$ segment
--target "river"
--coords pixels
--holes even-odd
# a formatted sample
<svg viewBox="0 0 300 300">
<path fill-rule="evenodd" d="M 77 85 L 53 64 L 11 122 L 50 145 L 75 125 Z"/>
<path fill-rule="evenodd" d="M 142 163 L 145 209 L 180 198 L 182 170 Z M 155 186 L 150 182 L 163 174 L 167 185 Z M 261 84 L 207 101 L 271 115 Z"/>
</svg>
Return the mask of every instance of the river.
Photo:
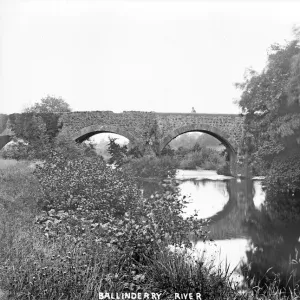
<svg viewBox="0 0 300 300">
<path fill-rule="evenodd" d="M 215 266 L 219 266 L 224 270 L 228 267 L 233 279 L 243 285 L 247 286 L 247 280 L 255 278 L 253 283 L 263 282 L 268 277 L 273 277 L 275 273 L 280 275 L 282 285 L 291 284 L 292 280 L 299 280 L 300 264 L 292 264 L 292 259 L 299 259 L 298 250 L 300 253 L 300 217 L 292 220 L 289 216 L 289 210 L 292 216 L 293 207 L 283 209 L 277 205 L 273 210 L 275 213 L 270 212 L 270 206 L 265 205 L 266 195 L 262 188 L 261 179 L 257 178 L 249 180 L 217 175 L 215 171 L 199 170 L 195 171 L 189 170 L 178 170 L 176 177 L 182 194 L 190 197 L 184 214 L 188 216 L 197 210 L 199 218 L 211 220 L 208 228 L 210 237 L 213 241 L 204 242 L 200 240 L 194 242 L 196 255 L 205 256 L 207 263 L 211 262 Z M 288 278 L 292 274 L 290 281 Z"/>
</svg>

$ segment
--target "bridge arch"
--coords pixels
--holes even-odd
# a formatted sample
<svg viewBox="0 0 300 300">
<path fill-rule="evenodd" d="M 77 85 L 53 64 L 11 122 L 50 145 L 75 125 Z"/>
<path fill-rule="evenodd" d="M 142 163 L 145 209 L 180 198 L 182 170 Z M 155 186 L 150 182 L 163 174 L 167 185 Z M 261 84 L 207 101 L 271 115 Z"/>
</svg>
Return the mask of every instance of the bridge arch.
<svg viewBox="0 0 300 300">
<path fill-rule="evenodd" d="M 113 125 L 91 125 L 81 129 L 73 134 L 72 135 L 72 139 L 78 142 L 82 142 L 92 136 L 99 133 L 110 133 L 119 134 L 119 135 L 123 136 L 129 140 L 129 147 L 134 147 L 137 143 L 136 138 L 129 132 L 119 128 L 117 126 Z"/>
<path fill-rule="evenodd" d="M 238 147 L 236 143 L 230 139 L 230 135 L 222 130 L 216 127 L 205 124 L 190 124 L 188 125 L 182 126 L 175 129 L 162 139 L 159 149 L 159 153 L 174 139 L 178 136 L 185 133 L 192 132 L 202 132 L 211 135 L 217 139 L 225 146 L 227 150 L 229 155 L 229 159 L 231 174 L 235 176 L 236 174 L 236 169 L 237 157 Z"/>
<path fill-rule="evenodd" d="M 1 135 L 0 138 L 0 150 L 8 143 L 11 141 L 11 136 L 9 135 Z"/>
</svg>

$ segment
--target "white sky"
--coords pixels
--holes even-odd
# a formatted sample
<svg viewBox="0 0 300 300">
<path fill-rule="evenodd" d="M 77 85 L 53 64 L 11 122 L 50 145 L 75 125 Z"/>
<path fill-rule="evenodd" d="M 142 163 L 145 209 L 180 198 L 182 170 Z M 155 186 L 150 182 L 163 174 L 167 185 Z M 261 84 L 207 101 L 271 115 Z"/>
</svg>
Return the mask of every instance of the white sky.
<svg viewBox="0 0 300 300">
<path fill-rule="evenodd" d="M 0 113 L 8 113 L 19 112 L 48 94 L 64 98 L 74 110 L 111 110 L 117 112 L 129 110 L 168 112 L 190 112 L 193 106 L 200 113 L 239 113 L 238 107 L 232 102 L 239 94 L 232 83 L 241 81 L 246 68 L 251 66 L 257 70 L 261 70 L 265 64 L 268 47 L 275 42 L 281 43 L 292 38 L 292 26 L 300 22 L 300 1 L 220 1 L 154 0 L 148 1 L 138 0 L 108 1 L 86 0 L 0 0 Z"/>
</svg>

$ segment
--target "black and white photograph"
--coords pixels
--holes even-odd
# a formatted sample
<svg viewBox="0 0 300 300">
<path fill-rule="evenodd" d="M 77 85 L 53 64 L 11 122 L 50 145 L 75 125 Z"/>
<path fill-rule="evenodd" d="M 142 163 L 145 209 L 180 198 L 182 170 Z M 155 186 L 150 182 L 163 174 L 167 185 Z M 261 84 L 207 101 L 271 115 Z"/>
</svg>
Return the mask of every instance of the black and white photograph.
<svg viewBox="0 0 300 300">
<path fill-rule="evenodd" d="M 300 1 L 293 0 L 12 0 L 0 0 L 0 300 L 300 300 Z"/>
</svg>

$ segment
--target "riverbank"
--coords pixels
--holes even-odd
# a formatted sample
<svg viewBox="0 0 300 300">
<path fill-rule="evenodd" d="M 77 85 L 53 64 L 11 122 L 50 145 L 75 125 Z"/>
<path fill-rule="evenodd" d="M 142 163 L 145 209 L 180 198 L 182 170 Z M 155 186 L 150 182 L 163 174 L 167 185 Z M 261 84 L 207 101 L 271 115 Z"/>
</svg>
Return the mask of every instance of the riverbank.
<svg viewBox="0 0 300 300">
<path fill-rule="evenodd" d="M 7 287 L 8 281 L 13 279 L 12 274 L 7 274 L 3 267 L 7 266 L 10 270 L 12 264 L 15 271 L 14 275 L 17 280 L 25 279 L 20 271 L 26 271 L 31 276 L 46 276 L 45 279 L 56 278 L 57 283 L 48 281 L 47 290 L 62 289 L 69 284 L 74 293 L 73 299 L 97 299 L 78 292 L 75 296 L 75 291 L 79 287 L 88 294 L 87 286 L 102 288 L 98 285 L 101 281 L 88 272 L 85 276 L 80 275 L 82 270 L 99 271 L 104 281 L 102 281 L 110 291 L 115 292 L 121 291 L 126 286 L 131 287 L 134 292 L 138 286 L 145 291 L 162 290 L 165 296 L 169 293 L 191 291 L 197 286 L 202 286 L 203 299 L 211 298 L 216 299 L 220 291 L 230 299 L 251 299 L 239 297 L 239 291 L 231 288 L 232 278 L 216 264 L 211 264 L 209 260 L 198 258 L 191 271 L 191 266 L 186 263 L 187 257 L 183 255 L 164 252 L 146 265 L 136 263 L 127 270 L 118 270 L 117 266 L 124 263 L 120 254 L 114 250 L 114 246 L 110 247 L 102 246 L 100 253 L 98 245 L 84 244 L 79 247 L 69 241 L 49 242 L 44 233 L 39 231 L 39 225 L 34 221 L 39 213 L 37 200 L 41 197 L 38 190 L 39 185 L 32 174 L 33 170 L 26 165 L 17 163 L 1 171 L 0 184 L 1 193 L 7 201 L 5 210 L 1 200 L 1 248 L 4 252 L 1 256 L 2 262 L 0 270 L 0 285 Z M 103 273 L 102 264 L 97 266 L 88 263 L 90 261 L 101 262 L 110 266 L 107 272 Z M 59 272 L 64 272 L 73 266 L 76 273 L 68 272 L 61 278 Z M 17 252 L 4 250 L 9 246 L 11 240 Z M 27 295 L 20 293 L 17 299 L 25 299 Z M 191 275 L 195 277 L 192 282 L 187 280 Z M 22 286 L 23 292 L 31 285 Z M 74 283 L 74 278 L 81 278 L 79 282 Z M 89 241 L 88 235 L 81 241 Z M 57 299 L 58 295 L 54 296 L 46 299 Z M 219 284 L 223 285 L 223 289 L 219 290 Z M 251 298 L 252 299 L 259 299 L 258 295 Z M 34 267 L 34 262 L 37 263 L 38 268 Z M 10 228 L 10 231 L 5 231 L 5 228 Z M 90 269 L 85 269 L 86 263 Z M 18 185 L 18 192 L 14 189 Z M 163 202 L 169 201 L 166 197 Z M 5 259 L 9 256 L 9 262 Z M 206 281 L 204 286 L 203 277 Z M 21 287 L 15 286 L 16 290 Z M 167 210 L 163 209 L 165 215 Z M 41 281 L 39 285 L 45 283 Z"/>
</svg>

